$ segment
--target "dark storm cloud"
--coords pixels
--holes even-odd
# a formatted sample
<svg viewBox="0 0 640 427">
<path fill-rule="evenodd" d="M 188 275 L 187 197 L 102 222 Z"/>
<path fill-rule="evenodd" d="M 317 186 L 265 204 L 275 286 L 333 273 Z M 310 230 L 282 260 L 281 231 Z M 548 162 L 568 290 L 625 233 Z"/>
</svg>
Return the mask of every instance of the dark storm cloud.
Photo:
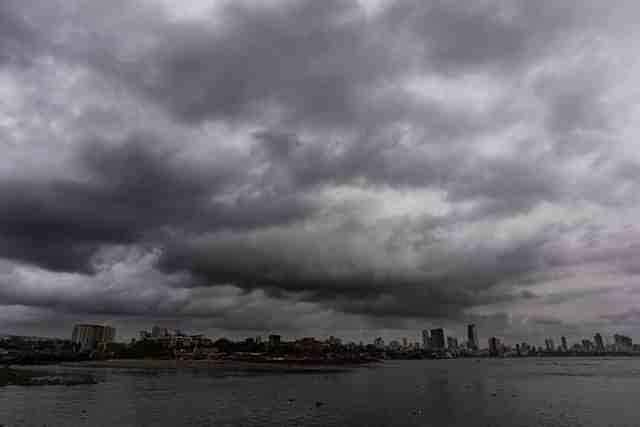
<svg viewBox="0 0 640 427">
<path fill-rule="evenodd" d="M 503 71 L 520 67 L 535 61 L 550 50 L 556 49 L 570 38 L 576 35 L 576 24 L 578 24 L 578 35 L 591 20 L 594 9 L 592 2 L 550 1 L 529 2 L 520 0 L 511 2 L 485 1 L 472 4 L 457 0 L 413 1 L 398 1 L 391 6 L 386 19 L 395 31 L 408 33 L 423 45 L 424 61 L 435 68 L 456 72 L 468 72 L 470 68 L 488 67 Z"/>
<path fill-rule="evenodd" d="M 0 3 L 0 65 L 5 65 L 14 63 L 23 64 L 27 63 L 31 58 L 34 52 L 39 47 L 40 41 L 35 27 L 27 21 L 23 13 L 23 8 L 19 0 L 7 0 Z"/>
<path fill-rule="evenodd" d="M 359 232 L 343 229 L 337 232 L 323 233 L 294 232 L 266 235 L 257 233 L 248 237 L 224 233 L 215 234 L 196 242 L 167 245 L 160 262 L 160 269 L 171 272 L 187 271 L 200 279 L 198 283 L 231 283 L 246 290 L 263 289 L 275 297 L 281 297 L 284 292 L 293 292 L 306 301 L 326 304 L 344 312 L 364 315 L 398 317 L 406 316 L 459 317 L 466 308 L 481 304 L 488 304 L 521 297 L 497 295 L 487 292 L 495 285 L 539 268 L 542 262 L 542 246 L 547 236 L 542 235 L 530 240 L 512 242 L 508 247 L 492 248 L 481 243 L 474 247 L 462 250 L 452 249 L 442 255 L 447 265 L 437 265 L 426 257 L 418 266 L 402 269 L 388 266 L 389 259 L 396 256 L 386 245 L 369 244 L 369 257 L 363 257 L 349 242 L 359 238 Z M 429 252 L 427 247 L 419 252 Z"/>
<path fill-rule="evenodd" d="M 375 123 L 376 119 L 393 120 L 412 114 L 403 103 L 412 101 L 405 95 L 402 101 L 394 95 L 379 100 L 371 95 L 395 79 L 417 73 L 452 69 L 458 72 L 469 72 L 475 67 L 496 67 L 506 72 L 522 70 L 548 53 L 574 41 L 572 37 L 587 37 L 597 14 L 608 16 L 608 8 L 595 6 L 592 2 L 532 2 L 518 1 L 507 4 L 491 1 L 471 5 L 460 1 L 398 1 L 373 17 L 367 16 L 355 0 L 332 0 L 321 3 L 305 0 L 274 6 L 235 4 L 224 6 L 222 23 L 205 20 L 181 22 L 167 20 L 159 9 L 120 4 L 147 25 L 142 30 L 134 19 L 123 20 L 111 13 L 103 14 L 103 21 L 96 23 L 96 29 L 109 28 L 104 22 L 119 26 L 122 33 L 96 33 L 77 21 L 79 30 L 97 44 L 78 51 L 90 63 L 163 105 L 180 119 L 190 122 L 219 117 L 232 120 L 259 115 L 266 108 L 277 108 L 287 124 L 297 127 L 303 124 L 335 124 L 349 127 L 361 121 Z M 128 48 L 128 33 L 152 41 L 141 48 Z M 91 20 L 96 8 L 83 4 L 79 19 Z M 433 113 L 427 110 L 422 115 L 428 121 Z"/>
<path fill-rule="evenodd" d="M 636 169 L 632 160 L 623 164 L 605 149 L 631 131 L 619 128 L 620 96 L 611 95 L 620 68 L 609 65 L 623 33 L 633 27 L 626 13 L 596 1 L 394 1 L 368 13 L 356 0 L 304 0 L 265 5 L 254 2 L 229 2 L 196 18 L 182 19 L 170 14 L 177 4 L 162 6 L 151 1 L 51 2 L 46 6 L 9 0 L 0 4 L 0 65 L 11 65 L 0 77 L 0 91 L 16 111 L 0 103 L 0 135 L 6 136 L 7 163 L 0 161 L 0 256 L 17 264 L 6 276 L 0 303 L 30 307 L 56 307 L 60 312 L 124 316 L 212 318 L 219 327 L 248 330 L 260 323 L 280 328 L 304 318 L 304 325 L 341 319 L 386 318 L 394 324 L 405 318 L 467 319 L 470 308 L 521 301 L 553 305 L 594 296 L 584 289 L 535 299 L 535 286 L 559 272 L 604 263 L 621 275 L 633 275 L 636 246 L 617 243 L 597 249 L 580 240 L 573 246 L 561 240 L 603 217 L 602 206 L 633 206 Z M 123 247 L 158 252 L 145 261 L 112 255 Z M 44 165 L 60 153 L 63 171 L 21 167 L 21 159 Z M 35 64 L 52 73 L 34 73 L 21 80 L 17 68 Z M 604 240 L 590 227 L 592 246 Z M 112 266 L 101 271 L 104 253 Z M 55 288 L 56 277 L 69 286 Z M 45 98 L 43 87 L 57 91 Z M 509 326 L 497 315 L 495 325 Z"/>
<path fill-rule="evenodd" d="M 375 47 L 377 37 L 366 24 L 363 12 L 354 0 L 332 0 L 321 3 L 305 0 L 278 7 L 236 4 L 225 6 L 223 25 L 215 25 L 207 21 L 195 23 L 162 23 L 151 36 L 154 40 L 153 47 L 126 61 L 120 61 L 119 50 L 122 46 L 107 46 L 89 58 L 97 67 L 124 80 L 127 84 L 165 106 L 180 119 L 191 122 L 213 117 L 221 117 L 233 120 L 259 112 L 264 107 L 282 108 L 285 115 L 295 122 L 296 118 L 317 122 L 348 123 L 358 115 L 358 93 L 380 80 L 388 69 L 397 68 L 402 64 L 393 64 L 390 53 Z"/>
<path fill-rule="evenodd" d="M 214 197 L 220 194 L 238 178 L 238 173 L 233 164 L 211 164 L 211 168 L 198 168 L 180 161 L 175 154 L 163 147 L 159 139 L 149 134 L 136 134 L 121 142 L 95 140 L 86 142 L 78 156 L 76 166 L 88 175 L 82 180 L 17 180 L 0 183 L 0 253 L 5 257 L 30 261 L 57 270 L 86 271 L 88 259 L 101 244 L 132 243 L 159 232 L 164 228 L 192 231 L 241 228 L 246 229 L 287 223 L 306 216 L 313 210 L 312 206 L 293 195 L 260 194 L 252 197 L 241 197 L 231 203 L 215 202 Z"/>
</svg>

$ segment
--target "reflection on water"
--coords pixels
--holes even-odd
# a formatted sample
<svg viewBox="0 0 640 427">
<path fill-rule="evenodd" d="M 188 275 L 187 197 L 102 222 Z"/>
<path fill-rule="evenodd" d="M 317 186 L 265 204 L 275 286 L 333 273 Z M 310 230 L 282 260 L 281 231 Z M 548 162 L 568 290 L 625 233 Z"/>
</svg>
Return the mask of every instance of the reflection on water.
<svg viewBox="0 0 640 427">
<path fill-rule="evenodd" d="M 155 426 L 496 426 L 636 426 L 640 417 L 640 408 L 634 404 L 635 396 L 640 390 L 640 359 L 525 359 L 521 360 L 457 360 L 388 362 L 378 368 L 357 370 L 347 373 L 294 374 L 272 375 L 223 372 L 219 369 L 196 368 L 165 370 L 128 369 L 87 369 L 100 380 L 100 384 L 72 387 L 56 386 L 35 388 L 9 387 L 0 389 L 0 424 L 7 426 Z"/>
</svg>

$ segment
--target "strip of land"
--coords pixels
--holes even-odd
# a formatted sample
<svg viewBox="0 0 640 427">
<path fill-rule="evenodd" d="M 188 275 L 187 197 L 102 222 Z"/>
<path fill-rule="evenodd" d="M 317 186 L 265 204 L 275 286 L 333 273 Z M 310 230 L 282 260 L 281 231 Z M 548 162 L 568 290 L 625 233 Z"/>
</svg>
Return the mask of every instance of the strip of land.
<svg viewBox="0 0 640 427">
<path fill-rule="evenodd" d="M 356 367 L 356 366 L 306 364 L 287 361 L 275 362 L 277 361 L 265 362 L 237 361 L 233 360 L 168 360 L 146 359 L 113 359 L 102 361 L 83 362 L 64 364 L 68 366 L 96 368 L 123 368 L 148 369 L 201 368 L 233 372 L 280 373 L 336 373 L 347 372 Z"/>
</svg>

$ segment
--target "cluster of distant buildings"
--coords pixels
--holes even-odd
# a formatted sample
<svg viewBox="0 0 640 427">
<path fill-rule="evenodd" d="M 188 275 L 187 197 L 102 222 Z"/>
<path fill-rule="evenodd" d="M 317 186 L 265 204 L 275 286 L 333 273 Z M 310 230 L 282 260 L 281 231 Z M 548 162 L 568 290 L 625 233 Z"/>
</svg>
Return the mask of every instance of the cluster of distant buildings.
<svg viewBox="0 0 640 427">
<path fill-rule="evenodd" d="M 562 336 L 557 346 L 552 338 L 547 338 L 543 346 L 536 347 L 525 342 L 511 346 L 504 344 L 498 337 L 489 337 L 486 348 L 481 348 L 478 336 L 478 327 L 474 324 L 468 324 L 466 330 L 466 339 L 459 339 L 453 336 L 447 336 L 443 328 L 426 329 L 421 331 L 421 343 L 413 341 L 405 337 L 400 340 L 391 340 L 387 345 L 381 337 L 375 339 L 372 345 L 351 343 L 343 344 L 341 340 L 332 336 L 323 342 L 309 337 L 290 342 L 289 347 L 317 350 L 340 347 L 346 350 L 358 350 L 363 348 L 369 351 L 401 353 L 421 352 L 428 354 L 459 356 L 510 356 L 514 355 L 523 356 L 545 353 L 589 354 L 616 353 L 640 353 L 640 345 L 634 345 L 630 337 L 615 333 L 612 343 L 606 343 L 601 333 L 595 333 L 593 340 L 585 339 L 569 347 L 566 337 Z M 150 330 L 139 331 L 139 340 L 156 342 L 167 348 L 182 348 L 197 347 L 208 348 L 214 346 L 215 342 L 202 334 L 192 335 L 187 334 L 178 329 L 171 329 L 155 326 Z M 74 327 L 72 338 L 75 350 L 81 352 L 102 350 L 115 340 L 116 332 L 112 326 L 91 324 L 79 324 Z M 271 334 L 264 341 L 262 337 L 248 338 L 242 342 L 246 347 L 271 348 L 281 347 L 283 343 L 281 335 Z"/>
<path fill-rule="evenodd" d="M 210 346 L 214 342 L 203 334 L 189 335 L 178 329 L 170 329 L 154 325 L 151 331 L 143 330 L 139 332 L 139 341 L 150 341 L 158 343 L 167 348 L 206 347 Z"/>
<path fill-rule="evenodd" d="M 594 335 L 593 340 L 585 339 L 570 346 L 565 336 L 561 337 L 559 345 L 555 344 L 552 338 L 545 339 L 544 346 L 536 346 L 523 342 L 513 346 L 505 344 L 495 336 L 488 338 L 486 347 L 481 347 L 478 337 L 478 327 L 474 324 L 468 324 L 466 339 L 459 339 L 452 336 L 447 336 L 443 328 L 427 329 L 421 331 L 422 342 L 413 342 L 404 337 L 401 341 L 393 340 L 386 344 L 382 338 L 376 338 L 373 343 L 376 349 L 389 352 L 411 353 L 419 351 L 426 355 L 451 357 L 462 356 L 491 356 L 495 357 L 516 356 L 555 355 L 625 354 L 640 354 L 640 344 L 634 344 L 630 337 L 619 334 L 614 334 L 612 342 L 607 342 L 599 332 Z"/>
<path fill-rule="evenodd" d="M 477 354 L 480 350 L 477 327 L 474 323 L 467 326 L 467 335 L 466 339 L 459 339 L 453 336 L 447 336 L 443 328 L 426 329 L 421 331 L 421 342 L 413 342 L 405 337 L 401 341 L 391 340 L 387 345 L 381 337 L 375 339 L 373 344 L 376 350 L 397 353 L 411 353 L 420 352 L 427 355 L 434 355 L 450 357 L 461 355 L 472 355 Z"/>
<path fill-rule="evenodd" d="M 285 341 L 277 334 L 261 337 L 247 338 L 241 341 L 233 341 L 223 338 L 213 340 L 201 334 L 187 334 L 179 330 L 155 326 L 150 330 L 140 331 L 139 336 L 128 344 L 115 344 L 116 330 L 112 326 L 97 324 L 76 324 L 73 329 L 71 340 L 32 337 L 0 336 L 0 361 L 24 356 L 74 358 L 73 354 L 84 357 L 125 357 L 141 357 L 162 355 L 166 357 L 183 358 L 252 357 L 293 355 L 299 358 L 334 358 L 345 360 L 356 356 L 363 358 L 370 356 L 377 358 L 440 358 L 463 357 L 501 357 L 555 355 L 640 355 L 640 345 L 634 344 L 630 337 L 619 334 L 613 335 L 612 339 L 605 339 L 599 332 L 591 339 L 584 339 L 570 346 L 563 335 L 557 346 L 552 338 L 545 339 L 544 346 L 536 346 L 523 342 L 513 346 L 505 344 L 498 337 L 489 337 L 486 347 L 481 347 L 478 336 L 478 329 L 475 324 L 467 325 L 465 338 L 448 337 L 443 328 L 426 329 L 421 331 L 420 340 L 411 340 L 405 337 L 400 340 L 392 340 L 386 343 L 381 336 L 369 344 L 350 342 L 344 343 L 338 338 L 331 336 L 324 340 L 308 337 Z"/>
</svg>

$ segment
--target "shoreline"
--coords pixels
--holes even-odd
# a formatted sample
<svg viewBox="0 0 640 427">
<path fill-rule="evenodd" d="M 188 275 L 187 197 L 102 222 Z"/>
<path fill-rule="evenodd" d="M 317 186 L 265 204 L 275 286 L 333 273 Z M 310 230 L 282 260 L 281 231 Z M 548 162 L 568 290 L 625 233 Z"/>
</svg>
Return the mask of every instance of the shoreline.
<svg viewBox="0 0 640 427">
<path fill-rule="evenodd" d="M 64 386 L 87 385 L 97 384 L 97 381 L 91 375 L 83 375 L 64 373 L 51 372 L 44 370 L 35 370 L 20 368 L 13 368 L 5 367 L 0 369 L 0 387 L 11 386 L 26 386 L 30 387 L 37 386 Z"/>
<path fill-rule="evenodd" d="M 150 359 L 109 359 L 111 360 L 64 363 L 60 365 L 64 366 L 73 367 L 98 368 L 129 369 L 157 369 L 161 370 L 170 369 L 195 368 L 217 369 L 223 371 L 279 373 L 338 373 L 349 372 L 360 367 L 373 367 L 373 364 L 313 364 L 297 363 L 293 361 L 285 361 L 281 362 L 273 361 L 258 362 L 254 361 L 220 360 L 172 360 Z"/>
</svg>

